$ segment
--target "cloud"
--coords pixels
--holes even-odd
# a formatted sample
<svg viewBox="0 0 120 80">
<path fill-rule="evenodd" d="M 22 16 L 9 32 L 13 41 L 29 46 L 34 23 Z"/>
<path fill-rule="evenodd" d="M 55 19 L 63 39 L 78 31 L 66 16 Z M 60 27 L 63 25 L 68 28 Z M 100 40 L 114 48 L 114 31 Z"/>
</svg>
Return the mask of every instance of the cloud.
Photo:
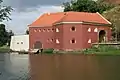
<svg viewBox="0 0 120 80">
<path fill-rule="evenodd" d="M 11 16 L 12 20 L 7 22 L 5 22 L 7 29 L 14 30 L 12 31 L 16 34 L 24 34 L 26 29 L 27 29 L 27 25 L 30 24 L 44 13 L 49 12 L 59 12 L 63 11 L 63 8 L 61 6 L 63 2 L 71 1 L 69 0 L 3 0 L 3 4 L 8 6 L 12 6 L 10 7 L 14 8 L 14 11 L 13 11 Z"/>
<path fill-rule="evenodd" d="M 18 9 L 22 9 L 30 7 L 34 7 L 40 5 L 56 5 L 57 6 L 62 5 L 63 2 L 69 1 L 71 0 L 4 0 L 4 4 L 9 5 L 13 7 Z"/>
<path fill-rule="evenodd" d="M 27 8 L 23 11 L 20 12 L 17 8 L 14 8 L 14 11 L 13 11 L 11 16 L 12 20 L 7 22 L 5 22 L 7 29 L 11 30 L 16 34 L 25 34 L 26 28 L 27 30 L 27 25 L 30 24 L 44 13 L 49 12 L 59 12 L 63 11 L 63 8 L 60 6 L 35 6 L 37 7 L 33 7 Z"/>
</svg>

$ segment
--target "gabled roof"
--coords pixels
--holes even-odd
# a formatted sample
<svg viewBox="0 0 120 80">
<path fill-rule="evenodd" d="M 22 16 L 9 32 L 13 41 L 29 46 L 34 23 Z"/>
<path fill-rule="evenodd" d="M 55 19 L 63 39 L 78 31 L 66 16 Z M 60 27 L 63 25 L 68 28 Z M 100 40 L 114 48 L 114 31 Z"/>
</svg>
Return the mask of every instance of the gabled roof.
<svg viewBox="0 0 120 80">
<path fill-rule="evenodd" d="M 94 13 L 82 12 L 75 12 L 69 11 L 71 12 L 65 12 L 51 13 L 47 13 L 38 18 L 36 21 L 29 25 L 31 27 L 38 27 L 51 26 L 56 23 L 63 22 L 91 22 L 105 24 L 111 24 L 111 23 L 98 13 Z"/>
</svg>

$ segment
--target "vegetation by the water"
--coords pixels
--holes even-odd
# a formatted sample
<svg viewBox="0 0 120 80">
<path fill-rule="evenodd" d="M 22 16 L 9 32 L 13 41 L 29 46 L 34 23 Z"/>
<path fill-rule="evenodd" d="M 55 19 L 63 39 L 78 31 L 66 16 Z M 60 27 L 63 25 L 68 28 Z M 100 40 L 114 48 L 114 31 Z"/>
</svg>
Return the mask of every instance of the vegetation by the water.
<svg viewBox="0 0 120 80">
<path fill-rule="evenodd" d="M 7 42 L 9 46 L 10 44 L 10 39 L 12 35 L 14 35 L 12 31 L 13 30 L 7 31 L 4 24 L 0 24 L 0 46 L 6 45 Z M 3 5 L 2 1 L 3 3 L 3 0 L 0 0 L 0 22 L 3 22 L 5 20 L 11 20 L 11 18 L 9 16 L 11 12 L 13 9 L 9 6 Z"/>
<path fill-rule="evenodd" d="M 0 53 L 6 53 L 10 52 L 10 47 L 8 46 L 3 46 L 1 47 L 0 48 Z"/>
<path fill-rule="evenodd" d="M 54 49 L 50 48 L 51 49 L 45 49 L 44 48 L 43 53 L 49 54 L 53 54 Z"/>
<path fill-rule="evenodd" d="M 103 55 L 120 55 L 120 47 L 118 46 L 114 47 L 116 46 L 105 45 L 101 45 L 103 46 L 93 47 L 89 49 L 87 49 L 81 52 L 85 53 L 83 54 L 90 54 Z"/>
</svg>

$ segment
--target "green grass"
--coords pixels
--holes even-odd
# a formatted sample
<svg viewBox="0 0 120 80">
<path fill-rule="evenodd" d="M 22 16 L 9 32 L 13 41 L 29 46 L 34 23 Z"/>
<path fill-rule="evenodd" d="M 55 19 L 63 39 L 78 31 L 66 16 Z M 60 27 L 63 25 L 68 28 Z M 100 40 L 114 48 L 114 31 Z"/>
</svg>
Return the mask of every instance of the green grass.
<svg viewBox="0 0 120 80">
<path fill-rule="evenodd" d="M 115 47 L 107 45 L 103 45 L 98 47 L 96 48 L 97 47 L 93 47 L 89 49 L 84 50 L 83 53 L 85 54 L 89 54 L 102 55 L 120 55 L 120 49 L 117 47 Z"/>
<path fill-rule="evenodd" d="M 10 51 L 10 47 L 8 46 L 3 46 L 1 47 L 0 48 L 0 53 L 6 53 Z"/>
</svg>

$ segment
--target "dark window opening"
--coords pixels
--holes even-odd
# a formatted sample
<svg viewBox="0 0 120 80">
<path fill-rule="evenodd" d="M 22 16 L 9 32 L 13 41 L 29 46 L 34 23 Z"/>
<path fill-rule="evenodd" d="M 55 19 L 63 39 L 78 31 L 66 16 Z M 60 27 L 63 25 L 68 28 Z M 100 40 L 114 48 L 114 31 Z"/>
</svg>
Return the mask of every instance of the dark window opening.
<svg viewBox="0 0 120 80">
<path fill-rule="evenodd" d="M 23 42 L 20 43 L 23 44 Z"/>
<path fill-rule="evenodd" d="M 76 30 L 74 26 L 71 28 L 71 31 L 75 31 Z"/>
<path fill-rule="evenodd" d="M 73 39 L 71 41 L 72 45 L 74 43 L 76 43 L 76 41 L 77 40 Z"/>
<path fill-rule="evenodd" d="M 54 31 L 54 29 L 51 30 Z"/>
<path fill-rule="evenodd" d="M 99 33 L 99 40 L 100 44 L 101 42 L 105 42 L 106 32 L 103 30 L 102 29 Z"/>
</svg>

